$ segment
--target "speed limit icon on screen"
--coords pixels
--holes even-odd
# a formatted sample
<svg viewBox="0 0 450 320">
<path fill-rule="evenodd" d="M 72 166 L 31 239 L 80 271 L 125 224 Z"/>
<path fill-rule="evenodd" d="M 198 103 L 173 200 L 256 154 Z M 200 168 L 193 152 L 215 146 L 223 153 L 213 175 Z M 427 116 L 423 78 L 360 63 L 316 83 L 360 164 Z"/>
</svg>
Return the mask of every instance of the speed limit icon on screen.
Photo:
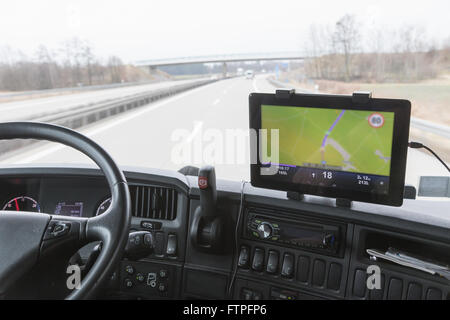
<svg viewBox="0 0 450 320">
<path fill-rule="evenodd" d="M 384 124 L 385 119 L 384 118 L 382 114 L 378 113 L 372 113 L 368 118 L 369 125 L 374 128 L 381 128 Z"/>
</svg>

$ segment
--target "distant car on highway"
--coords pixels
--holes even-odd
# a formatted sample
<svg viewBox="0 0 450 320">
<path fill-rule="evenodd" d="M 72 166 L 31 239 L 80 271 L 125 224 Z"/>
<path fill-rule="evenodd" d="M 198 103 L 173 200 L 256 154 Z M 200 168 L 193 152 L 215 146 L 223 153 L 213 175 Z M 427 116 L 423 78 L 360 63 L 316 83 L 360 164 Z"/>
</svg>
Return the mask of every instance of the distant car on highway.
<svg viewBox="0 0 450 320">
<path fill-rule="evenodd" d="M 246 80 L 247 79 L 252 79 L 254 78 L 254 74 L 253 70 L 247 70 L 245 73 Z"/>
</svg>

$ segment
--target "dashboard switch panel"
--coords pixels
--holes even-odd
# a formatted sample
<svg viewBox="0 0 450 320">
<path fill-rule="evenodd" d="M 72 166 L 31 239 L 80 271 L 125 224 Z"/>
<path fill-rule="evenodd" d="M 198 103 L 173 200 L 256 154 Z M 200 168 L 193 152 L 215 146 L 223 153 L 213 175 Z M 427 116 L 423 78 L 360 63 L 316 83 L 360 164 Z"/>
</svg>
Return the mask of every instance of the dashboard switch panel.
<svg viewBox="0 0 450 320">
<path fill-rule="evenodd" d="M 176 267 L 157 263 L 139 262 L 122 261 L 121 274 L 120 276 L 122 281 L 121 291 L 135 296 L 169 298 L 169 297 L 174 298 L 176 293 L 174 289 L 177 278 Z M 129 273 L 130 268 L 133 268 L 133 274 Z"/>
</svg>

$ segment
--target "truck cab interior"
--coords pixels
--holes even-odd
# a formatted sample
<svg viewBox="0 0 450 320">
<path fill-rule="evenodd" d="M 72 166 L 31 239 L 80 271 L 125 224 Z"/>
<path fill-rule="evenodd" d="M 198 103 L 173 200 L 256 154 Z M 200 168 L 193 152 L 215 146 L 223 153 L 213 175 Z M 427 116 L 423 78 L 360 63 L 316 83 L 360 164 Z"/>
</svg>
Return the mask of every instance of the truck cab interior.
<svg viewBox="0 0 450 320">
<path fill-rule="evenodd" d="M 138 311 L 140 317 L 156 316 L 156 310 L 194 319 L 197 314 L 179 312 L 184 307 L 214 306 L 218 316 L 288 317 L 287 305 L 296 308 L 294 315 L 303 317 L 303 305 L 273 300 L 339 300 L 345 308 L 348 300 L 450 300 L 450 0 L 369 0 L 273 1 L 250 0 L 166 0 L 162 1 L 17 0 L 0 3 L 0 298 L 18 311 L 29 309 L 35 318 L 44 308 L 26 308 L 22 300 L 95 300 L 94 308 L 103 313 L 100 301 L 110 301 L 123 312 Z M 280 313 L 268 308 L 268 313 L 226 313 L 233 306 L 264 306 L 281 305 Z M 50 317 L 70 315 L 76 309 L 89 316 L 87 308 L 65 307 L 59 314 L 50 307 L 43 312 Z M 122 302 L 145 300 L 148 304 L 129 308 Z M 316 307 L 312 301 L 313 315 L 336 309 Z M 337 315 L 360 314 L 351 307 Z M 383 306 L 381 317 L 389 315 Z"/>
<path fill-rule="evenodd" d="M 308 189 L 307 195 L 280 187 L 281 180 L 263 180 L 257 171 L 265 166 L 264 162 L 252 165 L 252 182 L 216 179 L 214 166 L 186 167 L 178 171 L 119 166 L 101 146 L 82 134 L 67 128 L 49 124 L 30 122 L 0 123 L 0 139 L 29 139 L 46 140 L 64 144 L 84 153 L 98 165 L 13 165 L 0 167 L 0 202 L 5 204 L 0 214 L 0 295 L 4 299 L 175 299 L 302 300 L 306 299 L 441 300 L 450 299 L 448 266 L 450 262 L 450 226 L 448 202 L 415 199 L 416 190 L 404 189 L 393 192 L 402 199 L 395 206 L 377 203 L 388 200 L 372 195 L 371 200 L 358 201 L 358 189 L 344 198 L 323 197 L 324 188 Z M 255 113 L 265 121 L 264 104 L 277 96 L 252 94 L 250 98 L 250 129 L 262 125 L 254 117 Z M 81 271 L 81 283 L 71 277 L 74 264 Z M 300 99 L 325 99 L 320 95 L 301 95 Z M 409 139 L 400 131 L 396 131 L 398 141 Z M 278 90 L 277 95 L 294 95 L 292 91 Z M 320 115 L 325 116 L 329 109 L 319 109 Z M 399 146 L 399 153 L 406 152 L 406 145 Z M 350 96 L 344 99 L 351 110 Z M 283 172 L 288 171 L 287 165 L 280 165 Z M 295 185 L 315 183 L 297 181 Z M 374 102 L 369 109 L 378 110 Z"/>
</svg>

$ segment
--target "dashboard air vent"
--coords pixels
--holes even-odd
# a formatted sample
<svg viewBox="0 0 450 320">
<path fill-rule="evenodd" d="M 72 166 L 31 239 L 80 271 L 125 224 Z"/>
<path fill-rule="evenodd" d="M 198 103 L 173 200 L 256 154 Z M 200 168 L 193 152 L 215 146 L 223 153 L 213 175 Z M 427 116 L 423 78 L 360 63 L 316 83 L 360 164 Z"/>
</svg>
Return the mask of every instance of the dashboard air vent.
<svg viewBox="0 0 450 320">
<path fill-rule="evenodd" d="M 173 220 L 176 218 L 177 208 L 177 191 L 171 188 L 148 186 L 138 186 L 134 185 L 130 186 L 130 191 L 132 202 L 132 216 L 142 218 L 168 220 Z"/>
</svg>

